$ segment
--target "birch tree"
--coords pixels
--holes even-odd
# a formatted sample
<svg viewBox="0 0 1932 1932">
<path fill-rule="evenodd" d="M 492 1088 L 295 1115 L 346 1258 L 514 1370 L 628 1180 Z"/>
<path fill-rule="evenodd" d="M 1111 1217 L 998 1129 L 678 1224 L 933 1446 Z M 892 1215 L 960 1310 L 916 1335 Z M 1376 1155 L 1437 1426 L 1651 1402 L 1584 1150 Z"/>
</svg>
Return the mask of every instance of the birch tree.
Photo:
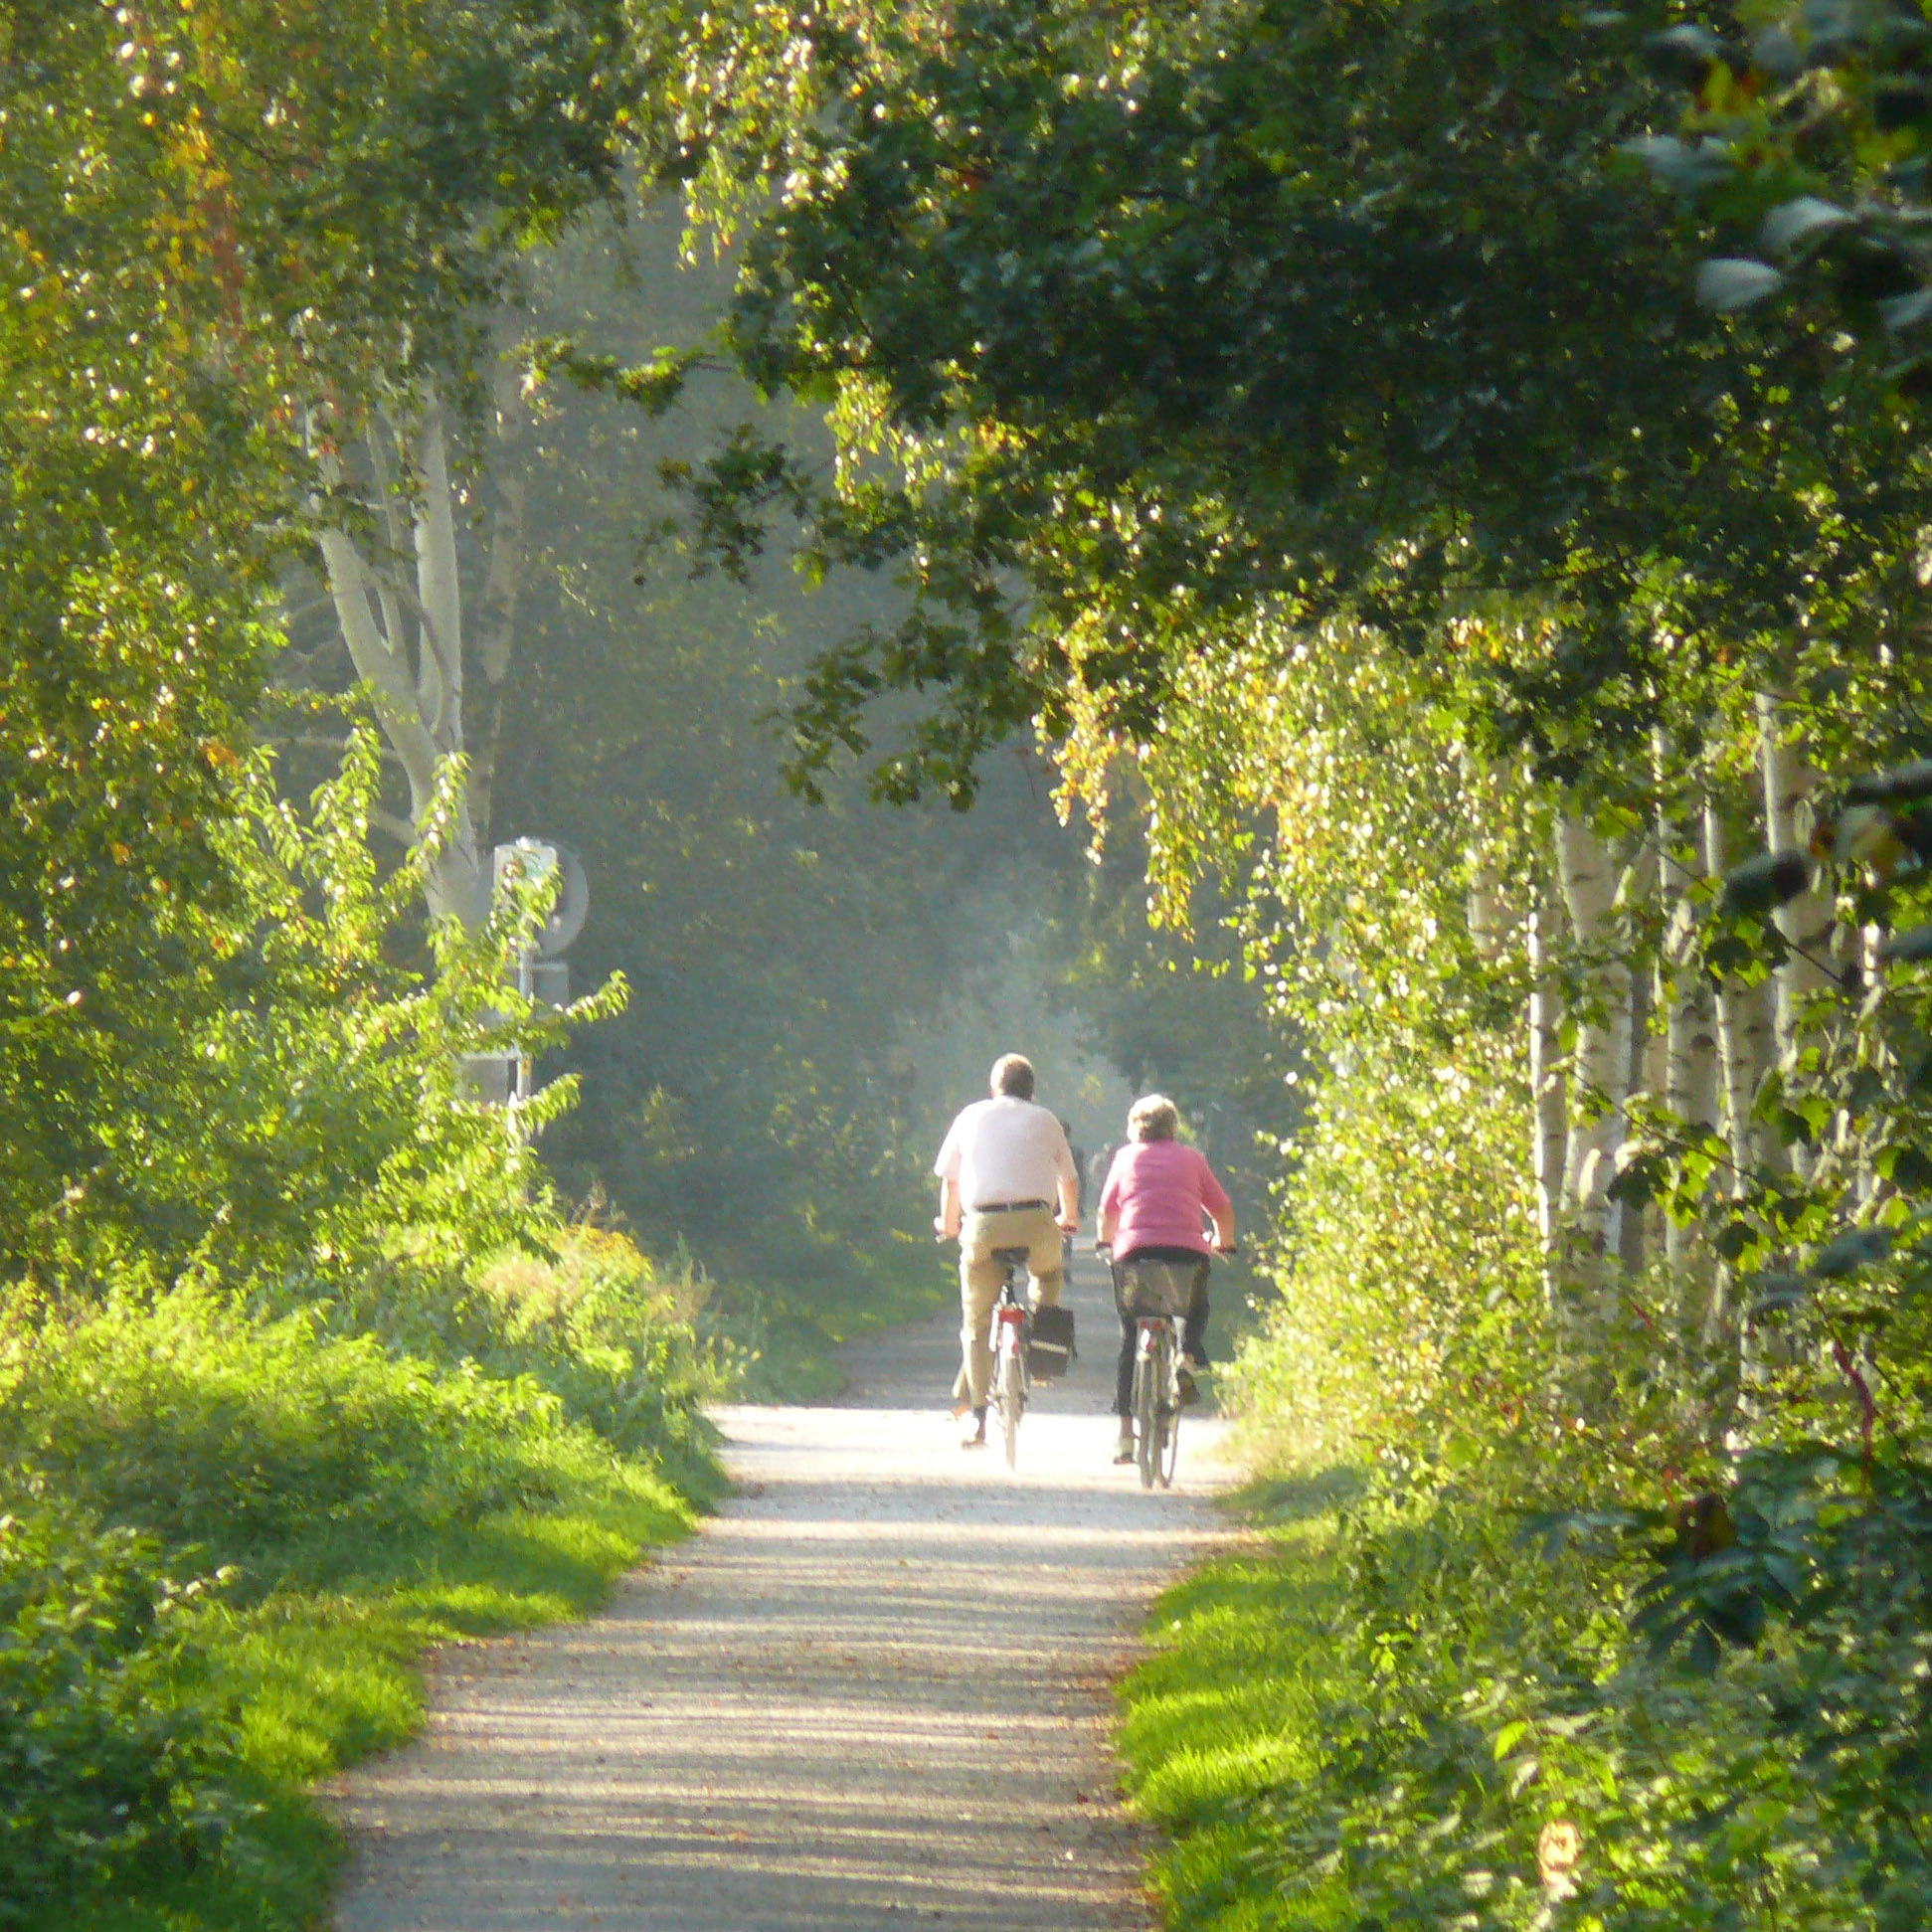
<svg viewBox="0 0 1932 1932">
<path fill-rule="evenodd" d="M 1802 1033 L 1808 1001 L 1835 983 L 1830 962 L 1836 913 L 1829 895 L 1814 885 L 1776 909 L 1776 922 L 1789 950 L 1775 976 L 1775 1041 L 1781 1060 L 1794 1050 Z M 1756 701 L 1767 848 L 1774 854 L 1807 852 L 1818 780 L 1776 698 L 1761 694 Z"/>
<path fill-rule="evenodd" d="M 1633 1051 L 1633 972 L 1615 927 L 1620 870 L 1610 846 L 1574 806 L 1558 815 L 1555 836 L 1557 867 L 1570 928 L 1577 976 L 1574 1123 L 1568 1141 L 1564 1200 L 1581 1240 L 1586 1271 L 1594 1272 L 1603 1260 L 1621 1255 L 1622 1211 L 1610 1191 L 1626 1131 Z"/>
<path fill-rule="evenodd" d="M 430 914 L 475 928 L 487 917 L 490 885 L 486 851 L 504 683 L 511 667 L 526 538 L 522 483 L 512 474 L 498 475 L 491 508 L 475 533 L 484 582 L 470 609 L 465 608 L 461 530 L 465 496 L 452 472 L 448 412 L 435 388 L 426 388 L 402 404 L 375 410 L 351 452 L 329 457 L 337 487 L 317 539 L 342 641 L 372 699 L 388 745 L 408 784 L 409 817 L 384 816 L 383 826 L 406 845 L 435 841 L 425 889 Z M 521 419 L 506 378 L 492 402 L 490 449 L 507 471 Z"/>
<path fill-rule="evenodd" d="M 1529 988 L 1527 1007 L 1528 1065 L 1531 1106 L 1531 1149 L 1537 1196 L 1539 1238 L 1545 1259 L 1545 1293 L 1555 1308 L 1554 1267 L 1565 1196 L 1569 1133 L 1567 1088 L 1561 1060 L 1562 1003 L 1554 951 L 1560 928 L 1557 908 L 1547 891 L 1539 889 L 1527 916 L 1525 931 Z"/>
<path fill-rule="evenodd" d="M 1694 892 L 1705 877 L 1701 800 L 1693 792 L 1686 805 L 1669 733 L 1661 725 L 1653 730 L 1653 770 L 1658 793 L 1657 830 L 1662 907 L 1657 988 L 1663 1014 L 1661 1098 L 1669 1116 L 1694 1135 L 1714 1128 L 1719 1120 L 1717 1023 L 1710 988 L 1695 955 L 1701 911 Z M 1664 1256 L 1679 1273 L 1693 1264 L 1694 1227 L 1672 1215 L 1664 1224 Z"/>
</svg>

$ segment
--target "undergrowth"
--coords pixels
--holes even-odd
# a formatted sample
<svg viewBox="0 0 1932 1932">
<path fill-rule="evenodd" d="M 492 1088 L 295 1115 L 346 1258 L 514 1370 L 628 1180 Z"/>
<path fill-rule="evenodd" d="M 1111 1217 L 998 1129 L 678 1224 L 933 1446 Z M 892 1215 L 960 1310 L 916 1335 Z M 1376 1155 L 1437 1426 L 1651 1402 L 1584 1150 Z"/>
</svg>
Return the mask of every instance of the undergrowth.
<svg viewBox="0 0 1932 1932">
<path fill-rule="evenodd" d="M 1321 1763 L 1324 1709 L 1343 1686 L 1328 1634 L 1341 1603 L 1333 1557 L 1334 1491 L 1329 1485 L 1270 1485 L 1246 1493 L 1251 1529 L 1236 1550 L 1193 1573 L 1159 1600 L 1146 1627 L 1148 1654 L 1124 1684 L 1120 1741 L 1130 1794 L 1139 1809 L 1161 1828 L 1167 1841 L 1149 1875 L 1170 1922 L 1209 1932 L 1254 1932 L 1286 1924 L 1354 1926 L 1341 1897 L 1291 1921 L 1280 1917 L 1279 1888 L 1255 1860 L 1256 1823 L 1273 1791 L 1314 1777 Z"/>
<path fill-rule="evenodd" d="M 51 1305 L 17 1291 L 0 1331 L 0 1924 L 122 1932 L 269 1932 L 311 1924 L 338 1852 L 334 1833 L 307 1793 L 318 1777 L 410 1735 L 423 1714 L 416 1662 L 428 1646 L 514 1631 L 587 1611 L 642 1549 L 678 1537 L 719 1483 L 698 1401 L 723 1387 L 726 1368 L 696 1340 L 694 1299 L 615 1237 L 576 1233 L 550 1258 L 508 1257 L 463 1283 L 396 1270 L 308 1306 L 237 1305 L 211 1285 Z"/>
<path fill-rule="evenodd" d="M 1814 1932 L 1922 1925 L 1923 1864 L 1907 1822 L 1924 1749 L 1922 1502 L 1903 1475 L 1874 1469 L 1860 1498 L 1844 1471 L 1813 1475 L 1833 1506 L 1809 1519 L 1773 1520 L 1768 1505 L 1796 1493 L 1791 1471 L 1747 1466 L 1721 1573 L 1677 1531 L 1665 1573 L 1612 1510 L 1539 1516 L 1499 1490 L 1481 1493 L 1384 1464 L 1365 1493 L 1346 1502 L 1281 1483 L 1250 1493 L 1251 1533 L 1160 1601 L 1151 1622 L 1152 1654 L 1126 1683 L 1122 1737 L 1132 1796 L 1169 1838 L 1153 1875 L 1170 1923 L 1197 1932 L 1345 1932 L 1409 1926 L 1492 1932 L 1713 1932 L 1751 1924 Z M 1762 1567 L 1793 1576 L 1788 1622 L 1742 1625 Z"/>
</svg>

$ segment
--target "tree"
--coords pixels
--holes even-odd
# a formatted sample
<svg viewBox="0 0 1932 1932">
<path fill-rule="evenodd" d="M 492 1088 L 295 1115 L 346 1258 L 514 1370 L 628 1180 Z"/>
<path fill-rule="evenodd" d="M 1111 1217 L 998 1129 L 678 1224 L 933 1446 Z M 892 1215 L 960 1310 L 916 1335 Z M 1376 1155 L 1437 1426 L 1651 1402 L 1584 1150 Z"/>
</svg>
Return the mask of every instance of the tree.
<svg viewBox="0 0 1932 1932">
<path fill-rule="evenodd" d="M 0 953 L 8 962 L 0 1003 L 10 1035 L 0 1166 L 12 1260 L 68 1253 L 101 1191 L 139 1187 L 139 1119 L 155 1084 L 179 1077 L 175 1008 L 200 1010 L 202 963 L 183 953 L 196 921 L 242 900 L 221 841 L 246 804 L 235 790 L 277 639 L 274 593 L 303 532 L 317 479 L 303 436 L 311 410 L 358 396 L 400 368 L 459 368 L 471 317 L 497 288 L 518 237 L 558 220 L 614 179 L 621 37 L 613 8 L 508 4 L 410 11 L 217 4 L 184 11 L 16 6 L 0 26 L 0 92 L 10 201 L 4 253 L 10 296 L 0 314 L 0 441 L 9 541 L 0 562 L 0 610 L 11 637 L 0 761 L 14 805 L 0 840 Z"/>
<path fill-rule="evenodd" d="M 1390 8 L 1381 60 L 1360 66 L 1357 11 L 1243 6 L 1195 28 L 1141 19 L 1119 32 L 1080 6 L 1046 4 L 878 23 L 844 36 L 808 15 L 788 41 L 814 88 L 811 112 L 745 137 L 725 106 L 671 159 L 786 187 L 746 214 L 732 339 L 758 382 L 837 400 L 850 453 L 829 484 L 736 445 L 697 494 L 728 548 L 748 539 L 720 502 L 805 504 L 807 556 L 898 562 L 915 599 L 909 616 L 827 655 L 794 708 L 801 782 L 865 743 L 864 708 L 881 691 L 920 690 L 936 710 L 878 770 L 887 796 L 934 784 L 965 796 L 976 752 L 1037 712 L 1055 735 L 1090 701 L 1141 741 L 1155 732 L 1176 668 L 1257 600 L 1285 600 L 1307 618 L 1346 610 L 1422 648 L 1440 647 L 1443 620 L 1502 596 L 1563 619 L 1493 663 L 1496 727 L 1559 772 L 1578 742 L 1610 730 L 1641 746 L 1655 718 L 1645 690 L 1771 630 L 1853 611 L 1875 623 L 1924 494 L 1909 442 L 1869 397 L 1819 399 L 1802 380 L 1807 348 L 1711 340 L 1689 299 L 1688 260 L 1600 165 L 1607 143 L 1645 102 L 1612 44 L 1597 47 L 1533 9 Z"/>
</svg>

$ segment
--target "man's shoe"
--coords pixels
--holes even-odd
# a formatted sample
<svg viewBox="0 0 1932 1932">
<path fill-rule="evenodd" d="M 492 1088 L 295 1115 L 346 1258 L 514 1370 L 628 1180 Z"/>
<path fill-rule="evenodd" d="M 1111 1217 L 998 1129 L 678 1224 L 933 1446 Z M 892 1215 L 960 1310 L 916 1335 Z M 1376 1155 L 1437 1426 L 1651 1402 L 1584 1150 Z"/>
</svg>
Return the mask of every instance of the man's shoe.
<svg viewBox="0 0 1932 1932">
<path fill-rule="evenodd" d="M 987 1438 L 983 1429 L 963 1439 L 962 1446 L 966 1450 L 984 1449 L 987 1445 Z"/>
<path fill-rule="evenodd" d="M 1136 1438 L 1131 1434 L 1124 1434 L 1118 1439 L 1116 1452 L 1113 1460 L 1116 1465 L 1132 1465 L 1136 1460 Z"/>
</svg>

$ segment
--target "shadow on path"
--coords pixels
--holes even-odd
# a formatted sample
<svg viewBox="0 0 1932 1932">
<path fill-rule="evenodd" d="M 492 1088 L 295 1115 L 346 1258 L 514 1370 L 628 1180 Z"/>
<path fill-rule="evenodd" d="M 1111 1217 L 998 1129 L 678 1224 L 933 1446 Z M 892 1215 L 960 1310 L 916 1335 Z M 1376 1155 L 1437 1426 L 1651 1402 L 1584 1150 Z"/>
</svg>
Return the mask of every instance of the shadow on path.
<svg viewBox="0 0 1932 1932">
<path fill-rule="evenodd" d="M 993 1454 L 965 1454 L 942 1405 L 957 1355 L 956 1321 L 940 1319 L 850 1350 L 852 1393 L 845 1407 L 721 1411 L 738 1496 L 690 1543 L 624 1581 L 607 1613 L 589 1623 L 449 1654 L 438 1674 L 432 1725 L 420 1743 L 342 1782 L 356 1852 L 335 1921 L 340 1932 L 472 1932 L 591 1927 L 677 1932 L 795 1932 L 937 1923 L 995 1932 L 1144 1926 L 1138 1833 L 1117 1802 L 1106 1742 L 1113 1682 L 1149 1596 L 1217 1530 L 1201 1498 L 1215 1427 L 1189 1421 L 1179 1490 L 1149 1494 L 1110 1460 L 1112 1425 L 1104 1410 L 1113 1350 L 1092 1345 L 1081 1372 L 1028 1416 L 1017 1477 Z M 1102 1309 L 1097 1267 L 1082 1263 L 1082 1340 Z"/>
</svg>

